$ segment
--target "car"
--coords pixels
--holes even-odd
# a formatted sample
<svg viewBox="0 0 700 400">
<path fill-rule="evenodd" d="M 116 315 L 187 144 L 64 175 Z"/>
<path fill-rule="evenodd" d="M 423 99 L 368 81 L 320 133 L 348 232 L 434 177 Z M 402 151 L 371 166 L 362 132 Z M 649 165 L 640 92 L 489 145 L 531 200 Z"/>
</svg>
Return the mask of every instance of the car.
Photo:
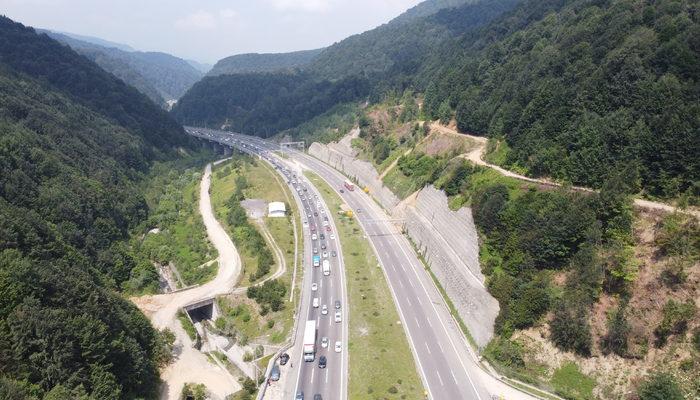
<svg viewBox="0 0 700 400">
<path fill-rule="evenodd" d="M 318 254 L 318 248 L 313 248 L 313 254 Z"/>
<path fill-rule="evenodd" d="M 318 308 L 320 304 L 320 301 L 318 297 L 314 297 L 313 300 L 312 304 L 314 308 Z"/>
<path fill-rule="evenodd" d="M 295 400 L 304 400 L 304 395 L 302 391 L 298 392 L 297 393 L 295 397 Z"/>
<path fill-rule="evenodd" d="M 342 345 L 341 341 L 336 341 L 335 343 L 334 350 L 336 353 L 340 353 L 342 350 Z"/>
<path fill-rule="evenodd" d="M 344 193 L 345 192 L 344 189 L 341 188 L 339 191 L 341 192 L 339 193 Z"/>
<path fill-rule="evenodd" d="M 280 359 L 280 365 L 286 365 L 290 358 L 290 357 L 288 353 L 284 353 L 280 356 L 279 361 Z"/>
<path fill-rule="evenodd" d="M 315 225 L 311 225 L 310 228 L 311 232 L 315 232 L 316 228 L 315 229 Z"/>
<path fill-rule="evenodd" d="M 317 283 L 313 282 L 315 283 L 312 283 L 311 288 L 312 291 L 316 291 L 318 290 L 318 286 Z"/>
<path fill-rule="evenodd" d="M 278 366 L 276 365 L 274 365 L 271 371 L 270 376 L 270 380 L 273 381 L 278 381 L 280 378 L 280 370 Z"/>
<path fill-rule="evenodd" d="M 324 221 L 322 223 L 323 226 L 325 227 L 329 225 L 329 223 L 326 216 L 325 218 L 324 216 Z"/>
<path fill-rule="evenodd" d="M 320 394 L 316 394 L 315 393 L 314 398 L 313 400 L 323 400 L 322 397 L 322 395 Z"/>
<path fill-rule="evenodd" d="M 357 212 L 358 214 L 362 212 L 362 209 L 361 208 L 357 208 L 356 210 L 356 214 Z"/>
<path fill-rule="evenodd" d="M 313 215 L 314 213 L 314 216 L 318 216 L 318 212 L 314 211 Z"/>
<path fill-rule="evenodd" d="M 317 240 L 318 238 L 317 234 L 313 233 L 315 234 L 312 234 L 312 240 Z"/>
<path fill-rule="evenodd" d="M 328 348 L 329 344 L 329 338 L 324 336 L 321 341 L 321 347 L 324 348 Z"/>
<path fill-rule="evenodd" d="M 323 251 L 322 256 L 324 258 L 328 258 L 328 253 L 327 251 Z"/>
<path fill-rule="evenodd" d="M 328 309 L 327 305 L 324 304 L 322 307 L 321 312 L 322 315 L 327 315 L 328 313 Z"/>
<path fill-rule="evenodd" d="M 337 310 L 341 309 L 341 304 L 340 300 L 336 300 L 335 303 L 335 309 L 337 309 Z"/>
<path fill-rule="evenodd" d="M 330 232 L 331 231 L 331 227 L 330 226 L 326 226 L 326 231 Z"/>
<path fill-rule="evenodd" d="M 329 236 L 331 240 L 335 240 L 336 237 L 335 234 L 331 233 Z"/>
<path fill-rule="evenodd" d="M 340 323 L 342 320 L 342 316 L 341 311 L 337 310 L 335 313 L 334 320 L 336 323 Z"/>
<path fill-rule="evenodd" d="M 321 240 L 325 240 L 325 235 L 324 233 L 320 233 L 320 236 L 319 236 Z"/>
<path fill-rule="evenodd" d="M 304 226 L 308 226 L 309 224 L 307 220 L 304 220 L 303 223 Z"/>
<path fill-rule="evenodd" d="M 325 243 L 322 243 L 321 245 L 321 249 L 324 250 L 327 248 Z"/>
<path fill-rule="evenodd" d="M 337 252 L 334 250 L 332 250 L 331 253 L 332 257 L 337 257 Z"/>
<path fill-rule="evenodd" d="M 327 360 L 326 356 L 321 356 L 319 359 L 318 367 L 321 369 L 325 369 L 327 365 Z"/>
</svg>

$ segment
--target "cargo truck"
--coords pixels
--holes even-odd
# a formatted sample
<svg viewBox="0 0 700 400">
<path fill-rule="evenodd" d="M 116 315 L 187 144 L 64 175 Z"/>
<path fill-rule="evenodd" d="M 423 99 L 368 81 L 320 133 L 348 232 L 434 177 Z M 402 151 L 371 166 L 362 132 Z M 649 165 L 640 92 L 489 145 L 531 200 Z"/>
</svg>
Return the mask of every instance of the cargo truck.
<svg viewBox="0 0 700 400">
<path fill-rule="evenodd" d="M 316 329 L 316 320 L 308 320 L 305 327 L 303 345 L 303 356 L 305 362 L 310 362 L 314 361 L 315 357 L 315 351 Z"/>
<path fill-rule="evenodd" d="M 353 191 L 354 189 L 354 185 L 351 181 L 347 180 L 345 180 L 344 183 L 345 188 L 350 191 Z"/>
<path fill-rule="evenodd" d="M 323 261 L 323 265 L 322 272 L 323 270 L 323 275 L 328 276 L 330 275 L 330 264 L 329 260 L 325 260 Z"/>
</svg>

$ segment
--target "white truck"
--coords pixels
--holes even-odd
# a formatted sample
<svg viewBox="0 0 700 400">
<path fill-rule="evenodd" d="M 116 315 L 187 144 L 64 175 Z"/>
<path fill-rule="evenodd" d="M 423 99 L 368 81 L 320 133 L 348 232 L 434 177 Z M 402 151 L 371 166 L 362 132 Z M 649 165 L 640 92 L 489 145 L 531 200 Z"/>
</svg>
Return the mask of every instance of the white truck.
<svg viewBox="0 0 700 400">
<path fill-rule="evenodd" d="M 330 264 L 329 260 L 325 259 L 327 260 L 323 260 L 323 268 L 322 266 L 323 275 L 328 276 L 330 275 Z"/>
<path fill-rule="evenodd" d="M 308 320 L 305 327 L 303 345 L 303 353 L 304 361 L 309 362 L 314 361 L 315 357 L 316 326 L 316 320 Z"/>
</svg>

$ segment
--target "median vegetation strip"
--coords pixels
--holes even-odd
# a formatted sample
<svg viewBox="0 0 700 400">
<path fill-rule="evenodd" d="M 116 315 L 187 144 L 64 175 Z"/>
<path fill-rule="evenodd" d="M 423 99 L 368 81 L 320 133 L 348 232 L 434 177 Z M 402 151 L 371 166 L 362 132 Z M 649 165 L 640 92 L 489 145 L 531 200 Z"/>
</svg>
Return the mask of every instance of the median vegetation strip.
<svg viewBox="0 0 700 400">
<path fill-rule="evenodd" d="M 349 381 L 348 396 L 352 399 L 418 399 L 423 397 L 423 389 L 405 333 L 401 325 L 395 304 L 381 268 L 371 246 L 355 219 L 342 213 L 341 208 L 342 201 L 328 185 L 315 174 L 306 171 L 307 176 L 319 190 L 335 219 L 338 237 L 342 244 L 349 303 Z"/>
</svg>

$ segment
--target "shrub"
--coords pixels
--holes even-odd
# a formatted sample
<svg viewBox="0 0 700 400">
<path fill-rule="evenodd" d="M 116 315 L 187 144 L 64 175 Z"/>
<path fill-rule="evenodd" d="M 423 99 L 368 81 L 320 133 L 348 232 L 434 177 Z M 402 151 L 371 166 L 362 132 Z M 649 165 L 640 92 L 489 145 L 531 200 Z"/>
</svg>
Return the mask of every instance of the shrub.
<svg viewBox="0 0 700 400">
<path fill-rule="evenodd" d="M 601 345 L 602 351 L 606 354 L 611 352 L 621 356 L 627 355 L 627 344 L 630 328 L 625 315 L 625 305 L 620 305 L 607 322 L 607 332 L 601 341 Z"/>
<path fill-rule="evenodd" d="M 673 300 L 668 300 L 663 309 L 663 318 L 661 322 L 654 332 L 656 337 L 656 346 L 660 347 L 664 345 L 671 334 L 682 334 L 687 328 L 688 321 L 693 317 L 696 311 L 695 304 L 690 300 L 685 303 L 678 303 Z"/>
<path fill-rule="evenodd" d="M 517 370 L 523 368 L 525 364 L 522 354 L 522 349 L 519 344 L 501 336 L 498 336 L 491 340 L 485 349 L 485 353 L 499 364 L 503 366 Z"/>
<path fill-rule="evenodd" d="M 554 317 L 550 325 L 551 337 L 556 346 L 563 350 L 572 351 L 583 356 L 589 356 L 592 344 L 592 337 L 588 320 L 588 315 L 587 304 L 579 301 L 575 297 L 562 300 L 556 308 L 554 312 Z"/>
<path fill-rule="evenodd" d="M 667 373 L 659 373 L 652 376 L 639 387 L 638 394 L 640 400 L 683 400 L 684 396 L 680 388 L 673 377 L 673 376 Z"/>
</svg>

